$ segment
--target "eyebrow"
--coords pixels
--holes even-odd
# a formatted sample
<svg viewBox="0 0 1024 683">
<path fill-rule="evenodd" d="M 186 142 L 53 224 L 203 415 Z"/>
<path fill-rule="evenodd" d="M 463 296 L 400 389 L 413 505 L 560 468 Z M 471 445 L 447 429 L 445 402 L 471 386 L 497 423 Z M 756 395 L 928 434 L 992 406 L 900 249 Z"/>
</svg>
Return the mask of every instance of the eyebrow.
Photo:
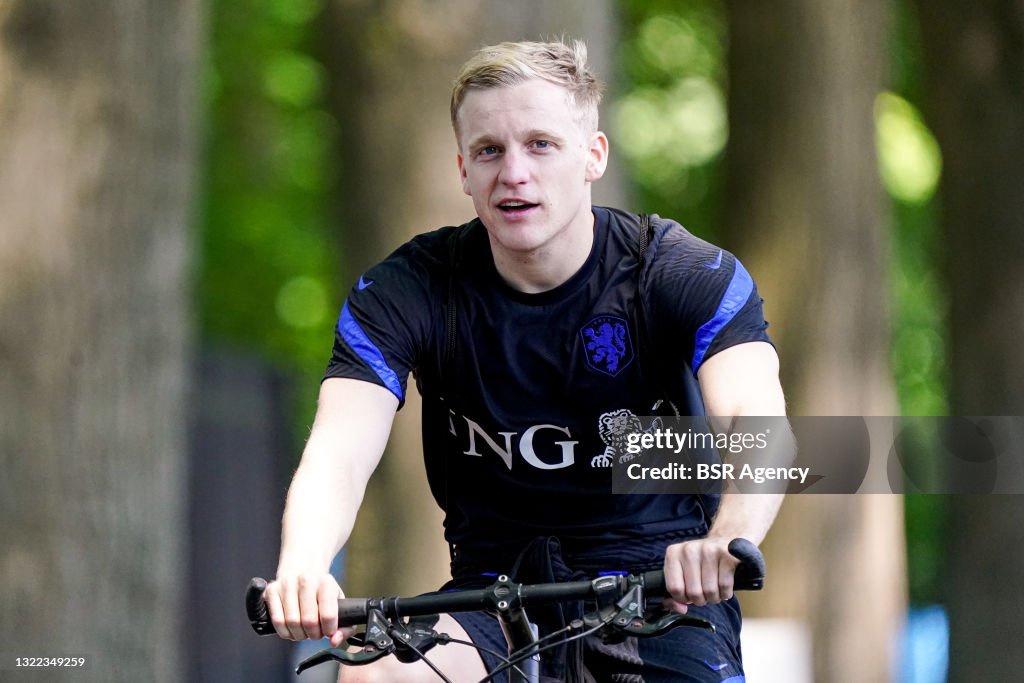
<svg viewBox="0 0 1024 683">
<path fill-rule="evenodd" d="M 552 140 L 559 143 L 564 142 L 564 138 L 561 136 L 554 133 L 553 131 L 541 129 L 535 129 L 527 133 L 527 139 L 543 138 Z"/>
<path fill-rule="evenodd" d="M 556 134 L 551 130 L 537 129 L 532 129 L 525 133 L 525 139 L 530 140 L 538 138 L 549 139 L 559 144 L 564 143 L 564 137 Z M 495 145 L 500 146 L 502 143 L 490 134 L 485 134 L 471 140 L 467 143 L 470 150 L 476 150 L 485 147 Z"/>
<path fill-rule="evenodd" d="M 467 144 L 468 149 L 473 150 L 497 144 L 497 142 L 491 135 L 483 135 L 469 141 Z"/>
</svg>

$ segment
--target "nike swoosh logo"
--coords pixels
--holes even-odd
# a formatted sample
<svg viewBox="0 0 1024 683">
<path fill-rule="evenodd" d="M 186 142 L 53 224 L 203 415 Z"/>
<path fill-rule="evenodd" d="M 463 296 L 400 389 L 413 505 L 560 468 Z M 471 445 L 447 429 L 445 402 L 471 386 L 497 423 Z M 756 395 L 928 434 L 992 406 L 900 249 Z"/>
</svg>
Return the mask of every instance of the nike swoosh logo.
<svg viewBox="0 0 1024 683">
<path fill-rule="evenodd" d="M 358 280 L 357 287 L 358 290 L 362 290 L 375 283 L 373 280 L 364 280 L 363 276 L 361 275 Z"/>
<path fill-rule="evenodd" d="M 716 261 L 712 264 L 705 263 L 704 266 L 709 269 L 715 270 L 720 268 L 722 260 L 722 250 L 719 250 Z"/>
<path fill-rule="evenodd" d="M 720 671 L 728 666 L 728 663 L 721 663 L 717 665 L 713 665 L 706 660 L 703 661 L 711 670 L 716 671 Z"/>
</svg>

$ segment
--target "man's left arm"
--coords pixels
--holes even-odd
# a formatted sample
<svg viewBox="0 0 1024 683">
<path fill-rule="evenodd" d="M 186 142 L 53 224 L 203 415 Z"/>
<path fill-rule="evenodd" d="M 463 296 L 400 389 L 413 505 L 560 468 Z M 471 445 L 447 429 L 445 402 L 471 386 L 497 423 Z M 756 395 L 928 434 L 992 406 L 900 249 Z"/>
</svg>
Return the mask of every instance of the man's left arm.
<svg viewBox="0 0 1024 683">
<path fill-rule="evenodd" d="M 757 545 L 763 540 L 777 513 L 783 498 L 781 493 L 739 493 L 731 484 L 723 491 L 717 513 L 706 538 L 673 545 L 667 549 L 664 566 L 667 590 L 673 599 L 667 601 L 669 608 L 685 613 L 687 604 L 702 605 L 716 603 L 733 596 L 733 575 L 738 562 L 726 548 L 732 539 L 742 536 Z M 779 379 L 779 360 L 774 348 L 768 342 L 747 342 L 730 347 L 710 357 L 699 367 L 698 376 L 708 417 L 727 418 L 785 416 L 785 402 Z"/>
</svg>

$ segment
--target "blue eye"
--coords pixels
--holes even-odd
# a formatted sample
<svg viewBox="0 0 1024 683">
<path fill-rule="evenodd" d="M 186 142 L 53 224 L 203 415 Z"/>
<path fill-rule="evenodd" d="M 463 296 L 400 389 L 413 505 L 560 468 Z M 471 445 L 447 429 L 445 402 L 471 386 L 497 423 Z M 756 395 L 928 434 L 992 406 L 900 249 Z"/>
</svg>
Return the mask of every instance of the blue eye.
<svg viewBox="0 0 1024 683">
<path fill-rule="evenodd" d="M 495 146 L 488 146 L 479 150 L 478 155 L 481 156 L 488 156 L 493 155 L 498 153 L 498 148 Z"/>
</svg>

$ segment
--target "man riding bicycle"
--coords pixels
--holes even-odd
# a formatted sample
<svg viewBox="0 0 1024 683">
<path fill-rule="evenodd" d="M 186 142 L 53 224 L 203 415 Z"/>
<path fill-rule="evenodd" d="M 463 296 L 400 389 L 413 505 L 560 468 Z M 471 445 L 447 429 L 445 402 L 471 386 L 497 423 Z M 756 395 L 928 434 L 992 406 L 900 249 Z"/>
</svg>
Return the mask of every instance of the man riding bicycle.
<svg viewBox="0 0 1024 683">
<path fill-rule="evenodd" d="M 504 572 L 521 581 L 561 581 L 611 570 L 638 571 L 664 567 L 669 609 L 699 615 L 716 625 L 716 632 L 679 628 L 657 638 L 608 645 L 592 638 L 543 663 L 547 680 L 742 680 L 739 607 L 732 593 L 735 561 L 726 548 L 734 537 L 762 541 L 782 501 L 779 494 L 743 495 L 728 488 L 720 495 L 612 495 L 612 471 L 628 460 L 623 441 L 641 417 L 673 405 L 684 415 L 736 417 L 784 415 L 776 356 L 754 283 L 736 257 L 693 236 L 672 221 L 646 218 L 591 204 L 591 185 L 605 173 L 610 143 L 598 127 L 599 84 L 587 66 L 584 44 L 522 42 L 484 47 L 465 64 L 453 90 L 451 111 L 461 183 L 478 216 L 467 224 L 419 235 L 362 275 L 343 306 L 312 432 L 287 497 L 278 574 L 264 594 L 276 632 L 289 639 L 329 637 L 336 646 L 349 634 L 336 623 L 340 589 L 327 568 L 348 537 L 369 478 L 381 457 L 411 371 L 423 399 L 424 454 L 432 494 L 445 512 L 445 537 L 451 546 L 452 588 L 483 586 Z M 505 643 L 496 619 L 485 613 L 443 615 L 436 629 L 500 651 Z M 499 660 L 448 646 L 431 651 L 431 660 L 452 680 L 480 680 Z M 427 666 L 384 659 L 364 667 L 342 669 L 345 681 L 436 681 Z M 571 620 L 572 610 L 533 615 L 543 631 Z"/>
</svg>

